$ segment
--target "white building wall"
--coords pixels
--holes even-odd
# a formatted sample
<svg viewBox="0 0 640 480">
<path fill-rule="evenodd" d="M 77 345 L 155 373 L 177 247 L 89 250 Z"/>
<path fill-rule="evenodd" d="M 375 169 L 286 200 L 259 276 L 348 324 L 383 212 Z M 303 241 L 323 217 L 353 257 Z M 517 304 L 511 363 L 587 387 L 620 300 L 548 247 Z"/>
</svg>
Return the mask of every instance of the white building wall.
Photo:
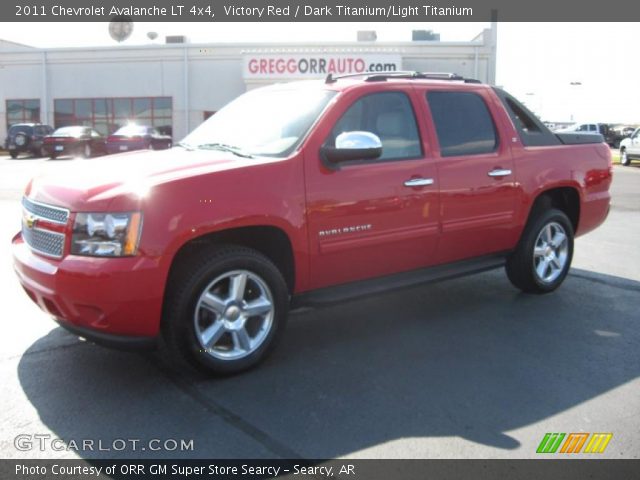
<svg viewBox="0 0 640 480">
<path fill-rule="evenodd" d="M 176 141 L 202 122 L 205 111 L 216 111 L 246 90 L 276 82 L 270 78 L 243 79 L 243 54 L 261 52 L 266 54 L 282 52 L 325 53 L 393 53 L 402 57 L 402 69 L 423 71 L 454 72 L 489 83 L 495 76 L 495 51 L 490 44 L 493 37 L 487 29 L 472 42 L 398 42 L 394 43 L 358 42 L 325 45 L 315 44 L 279 44 L 151 45 L 131 47 L 125 46 L 97 48 L 47 49 L 14 48 L 10 45 L 0 49 L 0 141 L 6 136 L 6 99 L 40 98 L 42 122 L 54 125 L 54 99 L 72 98 L 121 97 L 171 97 L 173 108 L 173 134 Z"/>
<path fill-rule="evenodd" d="M 187 131 L 193 129 L 203 121 L 205 111 L 218 111 L 229 101 L 245 92 L 246 88 L 242 78 L 242 58 L 238 55 L 233 57 L 223 57 L 216 59 L 205 57 L 197 57 L 189 62 L 189 108 L 190 114 L 188 127 L 181 123 L 174 125 L 174 137 L 180 138 L 186 135 Z"/>
</svg>

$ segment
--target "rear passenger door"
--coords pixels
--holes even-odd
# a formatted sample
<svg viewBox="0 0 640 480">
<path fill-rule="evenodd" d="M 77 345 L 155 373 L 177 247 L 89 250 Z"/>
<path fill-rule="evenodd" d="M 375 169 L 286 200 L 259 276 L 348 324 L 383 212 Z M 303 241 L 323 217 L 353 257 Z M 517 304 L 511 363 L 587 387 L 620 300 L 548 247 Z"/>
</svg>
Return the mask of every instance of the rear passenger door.
<svg viewBox="0 0 640 480">
<path fill-rule="evenodd" d="M 447 89 L 434 87 L 423 92 L 427 103 L 433 135 L 437 144 L 436 153 L 437 176 L 439 181 L 441 234 L 436 257 L 440 263 L 449 262 L 505 250 L 512 248 L 515 206 L 517 194 L 513 160 L 507 138 L 502 137 L 495 116 L 497 109 L 486 89 Z"/>
</svg>

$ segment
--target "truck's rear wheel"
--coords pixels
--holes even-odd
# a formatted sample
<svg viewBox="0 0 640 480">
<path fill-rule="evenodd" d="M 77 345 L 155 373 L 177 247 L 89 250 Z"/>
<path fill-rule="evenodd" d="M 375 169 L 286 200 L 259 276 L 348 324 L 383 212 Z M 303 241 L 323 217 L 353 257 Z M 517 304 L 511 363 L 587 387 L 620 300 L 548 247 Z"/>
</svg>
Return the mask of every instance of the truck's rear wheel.
<svg viewBox="0 0 640 480">
<path fill-rule="evenodd" d="M 516 249 L 507 260 L 506 269 L 507 275 L 513 285 L 525 292 L 532 293 L 548 293 L 558 288 L 564 280 L 570 268 L 573 252 L 573 240 L 574 234 L 572 225 L 567 216 L 561 210 L 551 209 L 534 215 L 529 222 Z"/>
<path fill-rule="evenodd" d="M 247 248 L 230 246 L 205 249 L 187 259 L 172 275 L 166 300 L 163 332 L 166 344 L 170 351 L 195 366 L 217 374 L 228 374 L 240 372 L 256 365 L 264 359 L 274 346 L 286 323 L 288 307 L 288 291 L 281 273 L 270 260 L 258 252 Z"/>
</svg>

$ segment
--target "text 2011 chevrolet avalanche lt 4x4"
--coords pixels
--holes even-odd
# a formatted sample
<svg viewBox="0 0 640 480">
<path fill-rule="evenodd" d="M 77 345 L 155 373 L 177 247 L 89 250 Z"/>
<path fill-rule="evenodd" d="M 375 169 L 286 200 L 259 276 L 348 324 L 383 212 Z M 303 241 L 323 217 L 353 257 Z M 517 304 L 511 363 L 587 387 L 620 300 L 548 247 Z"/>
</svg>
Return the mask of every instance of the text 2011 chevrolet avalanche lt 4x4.
<svg viewBox="0 0 640 480">
<path fill-rule="evenodd" d="M 25 187 L 23 229 L 13 240 L 15 270 L 28 295 L 67 329 L 97 343 L 135 347 L 160 344 L 169 354 L 215 373 L 236 373 L 262 361 L 284 329 L 290 306 L 318 304 L 505 265 L 510 282 L 527 293 L 553 292 L 563 281 L 571 264 L 574 237 L 598 227 L 608 215 L 612 174 L 610 150 L 599 135 L 554 135 L 516 99 L 499 89 L 453 75 L 395 73 L 277 85 L 248 92 L 219 111 L 171 150 L 160 152 L 132 152 L 96 162 L 76 176 L 35 178 Z"/>
</svg>

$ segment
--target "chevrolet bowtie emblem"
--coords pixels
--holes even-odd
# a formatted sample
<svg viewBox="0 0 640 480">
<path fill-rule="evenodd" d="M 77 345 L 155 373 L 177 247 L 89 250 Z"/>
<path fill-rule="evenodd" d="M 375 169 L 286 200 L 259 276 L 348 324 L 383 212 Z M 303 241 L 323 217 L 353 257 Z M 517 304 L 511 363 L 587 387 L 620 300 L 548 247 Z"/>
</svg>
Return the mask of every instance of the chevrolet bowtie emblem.
<svg viewBox="0 0 640 480">
<path fill-rule="evenodd" d="M 25 218 L 25 223 L 27 227 L 27 228 L 31 229 L 34 228 L 37 223 L 37 219 L 32 215 L 27 215 Z"/>
</svg>

